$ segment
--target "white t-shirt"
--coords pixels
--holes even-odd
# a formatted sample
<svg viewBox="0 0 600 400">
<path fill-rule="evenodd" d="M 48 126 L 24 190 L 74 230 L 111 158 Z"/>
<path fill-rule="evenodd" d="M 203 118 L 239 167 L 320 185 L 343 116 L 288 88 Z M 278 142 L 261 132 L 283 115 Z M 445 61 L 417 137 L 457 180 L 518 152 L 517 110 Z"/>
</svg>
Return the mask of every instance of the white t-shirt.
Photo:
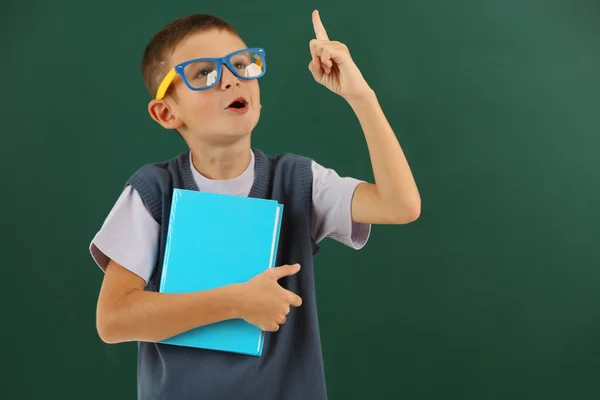
<svg viewBox="0 0 600 400">
<path fill-rule="evenodd" d="M 90 252 L 98 266 L 104 271 L 110 258 L 140 277 L 147 283 L 152 273 L 158 253 L 160 225 L 155 221 L 136 190 L 128 185 L 120 195 L 101 227 L 90 244 Z M 313 182 L 311 226 L 313 238 L 317 243 L 327 237 L 331 238 L 354 249 L 360 249 L 365 245 L 370 235 L 371 225 L 354 223 L 351 217 L 351 202 L 355 189 L 361 181 L 350 177 L 341 177 L 333 170 L 312 161 Z M 190 159 L 190 168 L 200 191 L 242 196 L 248 196 L 254 181 L 254 154 L 251 150 L 251 160 L 245 171 L 237 178 L 226 180 L 211 180 L 200 174 L 194 167 Z"/>
</svg>

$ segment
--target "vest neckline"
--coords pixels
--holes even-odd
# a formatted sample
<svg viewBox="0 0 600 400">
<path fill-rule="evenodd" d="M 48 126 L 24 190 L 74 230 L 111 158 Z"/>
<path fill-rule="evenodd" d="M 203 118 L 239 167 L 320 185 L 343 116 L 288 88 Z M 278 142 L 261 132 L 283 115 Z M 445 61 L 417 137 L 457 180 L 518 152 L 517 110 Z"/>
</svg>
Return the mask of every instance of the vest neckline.
<svg viewBox="0 0 600 400">
<path fill-rule="evenodd" d="M 255 158 L 255 171 L 253 183 L 249 193 L 248 197 L 265 198 L 268 192 L 269 172 L 269 160 L 265 153 L 260 150 L 252 148 Z M 181 173 L 183 184 L 185 189 L 199 191 L 199 188 L 194 179 L 189 159 L 191 149 L 182 153 L 180 157 Z"/>
</svg>

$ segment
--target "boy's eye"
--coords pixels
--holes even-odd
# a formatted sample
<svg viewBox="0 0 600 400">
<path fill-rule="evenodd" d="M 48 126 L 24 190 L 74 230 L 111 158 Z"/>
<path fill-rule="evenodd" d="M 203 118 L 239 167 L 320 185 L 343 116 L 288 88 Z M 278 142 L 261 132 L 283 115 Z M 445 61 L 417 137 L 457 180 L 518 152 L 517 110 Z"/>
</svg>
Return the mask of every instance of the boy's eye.
<svg viewBox="0 0 600 400">
<path fill-rule="evenodd" d="M 202 77 L 206 77 L 212 71 L 207 69 L 199 70 L 196 76 L 198 78 Z"/>
<path fill-rule="evenodd" d="M 199 62 L 195 62 L 190 64 L 185 67 L 184 73 L 188 81 L 192 81 L 196 80 L 200 81 L 205 80 L 208 75 L 212 72 L 216 70 L 216 65 L 212 62 L 201 61 Z"/>
<path fill-rule="evenodd" d="M 234 63 L 235 68 L 240 69 L 245 69 L 247 65 L 246 63 L 240 62 L 236 62 L 238 63 Z"/>
</svg>

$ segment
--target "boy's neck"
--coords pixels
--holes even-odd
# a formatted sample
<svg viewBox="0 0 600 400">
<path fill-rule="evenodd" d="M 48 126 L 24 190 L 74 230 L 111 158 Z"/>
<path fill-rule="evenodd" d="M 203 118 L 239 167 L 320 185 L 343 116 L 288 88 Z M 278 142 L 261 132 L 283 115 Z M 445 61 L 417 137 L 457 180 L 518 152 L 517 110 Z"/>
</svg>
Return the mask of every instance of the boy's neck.
<svg viewBox="0 0 600 400">
<path fill-rule="evenodd" d="M 193 167 L 202 175 L 208 179 L 215 180 L 224 180 L 233 179 L 241 175 L 247 168 L 251 160 L 251 149 L 249 140 L 242 140 L 233 144 L 226 146 L 213 146 L 206 144 L 199 144 L 195 146 L 190 146 L 192 157 Z"/>
</svg>

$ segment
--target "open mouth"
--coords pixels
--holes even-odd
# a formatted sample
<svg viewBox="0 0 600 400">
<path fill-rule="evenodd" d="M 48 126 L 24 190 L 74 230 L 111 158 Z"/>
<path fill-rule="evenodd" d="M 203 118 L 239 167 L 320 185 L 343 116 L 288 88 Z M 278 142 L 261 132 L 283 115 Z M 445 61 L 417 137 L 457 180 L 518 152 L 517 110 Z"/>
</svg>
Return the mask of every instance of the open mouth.
<svg viewBox="0 0 600 400">
<path fill-rule="evenodd" d="M 228 105 L 227 109 L 244 109 L 247 105 L 248 103 L 246 99 L 242 97 L 239 97 L 234 100 Z"/>
</svg>

